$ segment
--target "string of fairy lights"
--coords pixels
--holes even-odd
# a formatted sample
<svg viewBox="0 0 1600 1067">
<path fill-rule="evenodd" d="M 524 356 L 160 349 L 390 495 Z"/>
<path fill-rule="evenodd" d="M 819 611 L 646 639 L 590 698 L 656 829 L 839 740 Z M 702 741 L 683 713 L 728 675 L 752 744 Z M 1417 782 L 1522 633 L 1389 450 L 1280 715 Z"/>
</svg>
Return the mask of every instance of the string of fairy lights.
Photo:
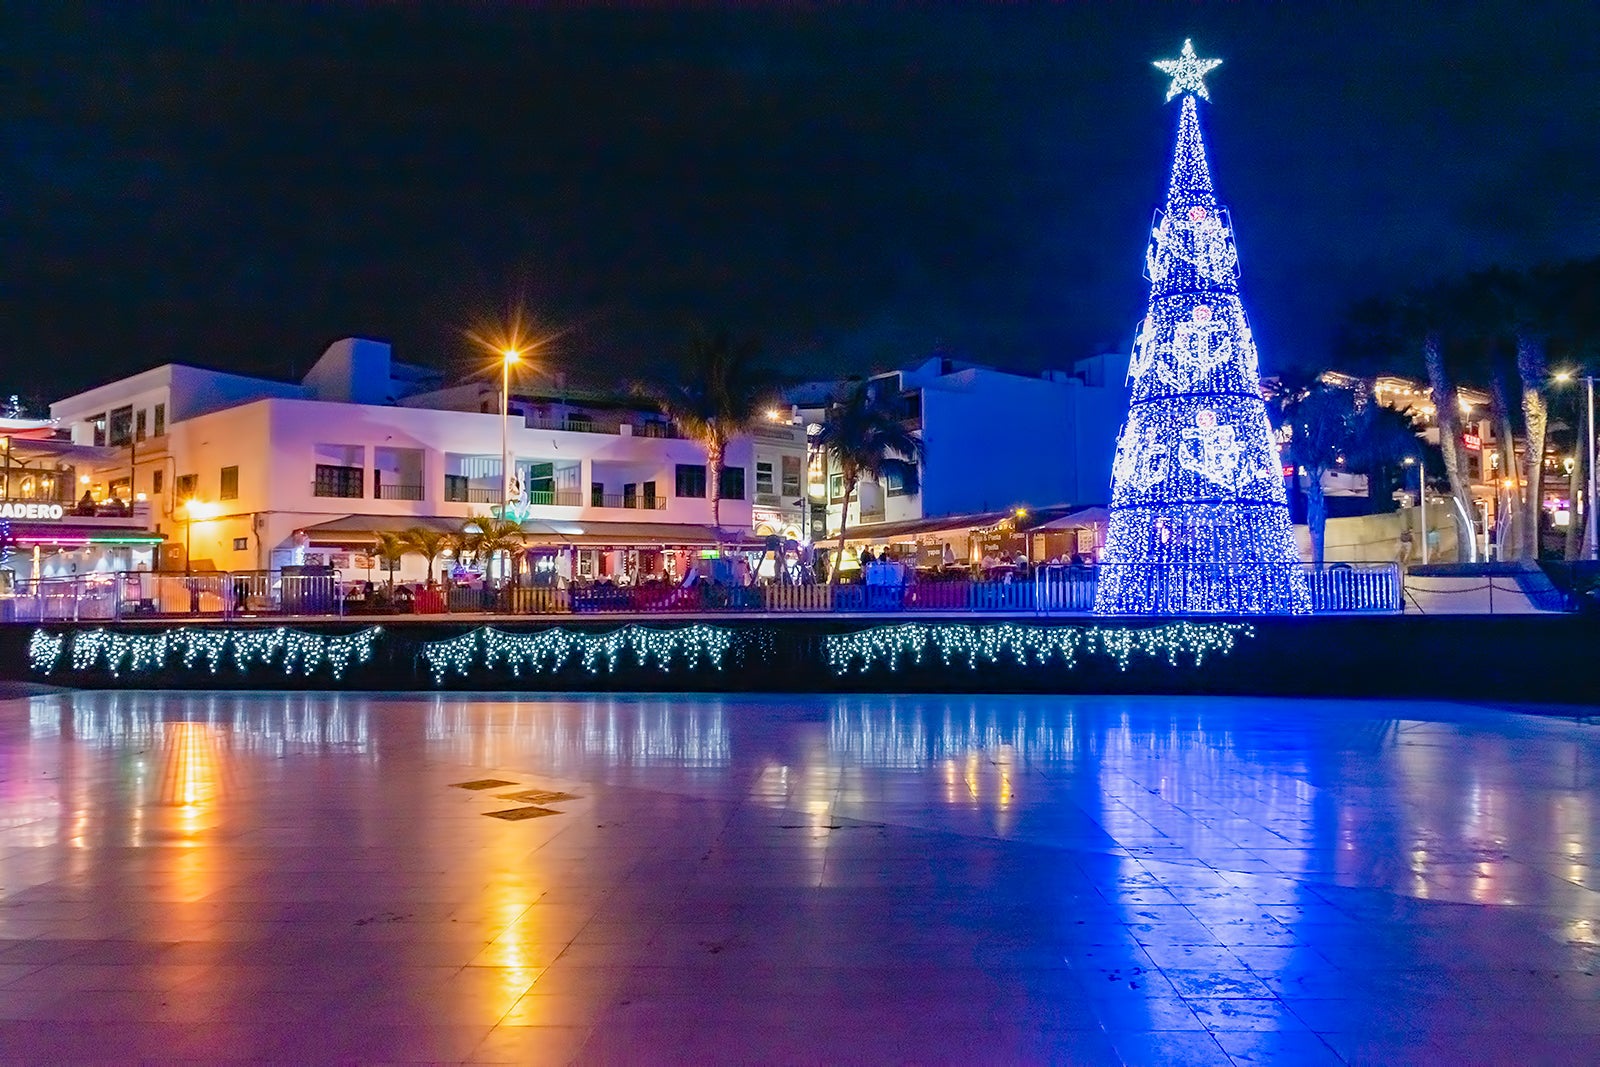
<svg viewBox="0 0 1600 1067">
<path fill-rule="evenodd" d="M 213 676 L 230 666 L 242 674 L 266 667 L 281 669 L 283 674 L 310 677 L 325 666 L 335 680 L 341 680 L 352 663 L 368 663 L 381 633 L 380 626 L 348 635 L 308 633 L 284 628 L 240 630 L 220 628 L 184 627 L 150 632 L 122 631 L 100 628 L 65 635 L 36 630 L 29 641 L 29 665 L 36 674 L 54 674 L 65 658 L 71 673 L 107 672 L 116 677 L 174 670 L 193 671 L 205 669 Z"/>
<path fill-rule="evenodd" d="M 665 673 L 677 666 L 693 671 L 704 661 L 719 671 L 734 641 L 734 632 L 728 628 L 699 624 L 680 628 L 654 629 L 632 624 L 603 634 L 554 627 L 533 633 L 511 633 L 486 626 L 442 641 L 422 642 L 419 653 L 437 686 L 449 676 L 508 670 L 513 678 L 520 678 L 524 670 L 534 673 L 555 673 L 574 662 L 591 675 L 617 672 L 621 665 L 654 666 Z"/>
<path fill-rule="evenodd" d="M 1069 670 L 1076 667 L 1081 656 L 1106 656 L 1115 661 L 1120 671 L 1126 671 L 1135 657 L 1163 659 L 1172 667 L 1188 664 L 1199 668 L 1207 656 L 1231 654 L 1238 641 L 1255 636 L 1249 624 L 1179 622 L 1159 626 L 1139 627 L 1041 627 L 1007 623 L 994 625 L 908 623 L 827 636 L 825 643 L 828 665 L 838 675 L 883 670 L 896 671 L 905 665 L 921 666 L 931 654 L 949 668 L 964 660 L 968 669 L 1004 664 L 1027 668 L 1058 663 Z"/>
</svg>

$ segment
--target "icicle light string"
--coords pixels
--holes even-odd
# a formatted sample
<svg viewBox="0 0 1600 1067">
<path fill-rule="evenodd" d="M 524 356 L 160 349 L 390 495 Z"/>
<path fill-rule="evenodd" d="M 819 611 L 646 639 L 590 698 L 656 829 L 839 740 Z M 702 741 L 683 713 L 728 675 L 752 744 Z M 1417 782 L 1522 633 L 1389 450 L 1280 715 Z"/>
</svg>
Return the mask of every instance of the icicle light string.
<svg viewBox="0 0 1600 1067">
<path fill-rule="evenodd" d="M 1184 621 L 1155 627 L 1039 627 L 1011 624 L 984 626 L 964 624 L 902 624 L 827 636 L 825 643 L 829 667 L 838 675 L 884 669 L 895 672 L 905 665 L 920 666 L 932 654 L 946 667 L 964 664 L 975 671 L 980 665 L 1044 666 L 1057 661 L 1068 670 L 1075 668 L 1081 656 L 1107 656 L 1124 672 L 1136 656 L 1163 660 L 1173 668 L 1188 662 L 1198 669 L 1208 654 L 1230 654 L 1239 640 L 1254 637 L 1252 626 L 1235 623 L 1196 623 Z"/>
<path fill-rule="evenodd" d="M 475 671 L 509 670 L 513 678 L 520 678 L 524 669 L 536 673 L 555 673 L 574 661 L 590 674 L 615 673 L 625 660 L 641 668 L 654 664 L 661 672 L 669 672 L 675 665 L 691 671 L 705 661 L 719 671 L 734 640 L 733 630 L 701 624 L 663 631 L 630 625 L 601 635 L 557 627 L 522 635 L 485 627 L 446 640 L 422 643 L 420 654 L 437 685 L 450 674 L 465 676 Z"/>
<path fill-rule="evenodd" d="M 115 677 L 180 668 L 188 672 L 203 668 L 214 676 L 229 664 L 242 674 L 261 667 L 279 667 L 284 675 L 310 676 L 326 665 L 335 680 L 341 680 L 351 664 L 369 662 L 382 629 L 378 627 L 350 635 L 313 634 L 281 628 L 266 630 L 240 630 L 187 627 L 153 633 L 117 631 L 101 628 L 63 636 L 36 630 L 29 643 L 29 664 L 34 672 L 48 675 L 57 669 L 68 647 L 67 660 L 71 672 L 108 671 Z"/>
</svg>

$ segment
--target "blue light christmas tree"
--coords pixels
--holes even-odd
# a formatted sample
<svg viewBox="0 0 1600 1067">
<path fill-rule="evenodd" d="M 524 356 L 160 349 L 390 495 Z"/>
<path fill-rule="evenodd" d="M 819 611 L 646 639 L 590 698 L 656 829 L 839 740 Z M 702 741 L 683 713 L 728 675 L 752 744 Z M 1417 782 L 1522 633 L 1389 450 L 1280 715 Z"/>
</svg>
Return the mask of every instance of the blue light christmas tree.
<svg viewBox="0 0 1600 1067">
<path fill-rule="evenodd" d="M 1222 61 L 1197 58 L 1188 40 L 1179 59 L 1155 64 L 1173 79 L 1166 99 L 1182 97 L 1167 200 L 1155 216 L 1146 263 L 1151 287 L 1147 314 L 1140 324 L 1129 367 L 1130 409 L 1119 440 L 1112 472 L 1112 505 L 1095 606 L 1099 614 L 1269 614 L 1309 612 L 1310 602 L 1292 533 L 1278 448 L 1261 396 L 1257 354 L 1239 295 L 1237 257 L 1229 214 L 1216 200 L 1199 122 L 1197 98 L 1210 100 L 1202 77 Z"/>
</svg>

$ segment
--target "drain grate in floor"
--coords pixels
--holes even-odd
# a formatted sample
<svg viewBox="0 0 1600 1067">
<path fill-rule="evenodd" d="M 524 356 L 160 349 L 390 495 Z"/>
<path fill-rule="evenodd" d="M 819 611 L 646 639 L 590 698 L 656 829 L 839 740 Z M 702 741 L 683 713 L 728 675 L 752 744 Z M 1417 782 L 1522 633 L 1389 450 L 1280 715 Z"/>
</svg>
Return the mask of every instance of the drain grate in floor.
<svg viewBox="0 0 1600 1067">
<path fill-rule="evenodd" d="M 580 798 L 566 792 L 551 791 L 527 790 L 521 792 L 506 794 L 497 794 L 497 799 L 513 800 L 531 804 L 547 804 L 575 800 Z"/>
<path fill-rule="evenodd" d="M 469 790 L 484 790 L 515 785 L 515 782 L 496 779 L 482 779 L 458 783 L 453 783 L 451 787 Z"/>
<path fill-rule="evenodd" d="M 551 809 L 535 806 L 528 806 L 482 813 L 488 816 L 509 821 L 518 821 L 560 814 L 561 813 Z"/>
</svg>

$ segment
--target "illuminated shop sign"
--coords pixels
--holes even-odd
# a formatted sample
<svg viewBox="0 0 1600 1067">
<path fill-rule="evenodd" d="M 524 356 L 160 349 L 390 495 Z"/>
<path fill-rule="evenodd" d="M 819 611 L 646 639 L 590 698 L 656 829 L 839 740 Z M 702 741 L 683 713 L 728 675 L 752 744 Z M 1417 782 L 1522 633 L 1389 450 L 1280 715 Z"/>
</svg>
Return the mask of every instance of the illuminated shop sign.
<svg viewBox="0 0 1600 1067">
<path fill-rule="evenodd" d="M 63 505 L 56 503 L 44 503 L 9 500 L 0 505 L 0 518 L 26 520 L 60 521 L 64 516 L 65 512 Z"/>
</svg>

